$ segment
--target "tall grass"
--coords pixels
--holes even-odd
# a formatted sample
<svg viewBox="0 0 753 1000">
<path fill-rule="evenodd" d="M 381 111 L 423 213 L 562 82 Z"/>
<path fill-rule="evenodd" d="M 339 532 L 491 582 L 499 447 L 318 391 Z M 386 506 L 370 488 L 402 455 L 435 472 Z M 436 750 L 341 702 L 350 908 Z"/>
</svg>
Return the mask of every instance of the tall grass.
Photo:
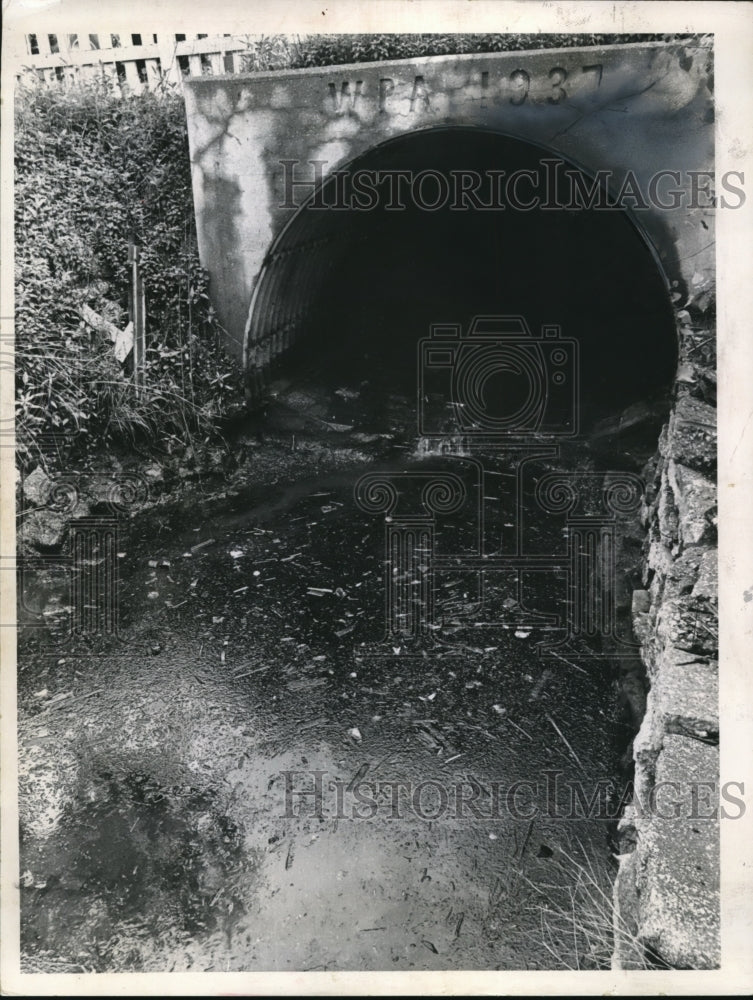
<svg viewBox="0 0 753 1000">
<path fill-rule="evenodd" d="M 625 919 L 614 909 L 612 877 L 606 867 L 593 862 L 587 850 L 580 845 L 580 860 L 558 847 L 557 852 L 557 867 L 563 879 L 546 887 L 525 879 L 536 898 L 530 905 L 539 918 L 540 933 L 530 939 L 544 949 L 554 962 L 554 967 L 577 971 L 611 969 L 614 952 L 630 956 L 631 967 L 641 969 L 655 968 L 644 945 Z"/>
</svg>

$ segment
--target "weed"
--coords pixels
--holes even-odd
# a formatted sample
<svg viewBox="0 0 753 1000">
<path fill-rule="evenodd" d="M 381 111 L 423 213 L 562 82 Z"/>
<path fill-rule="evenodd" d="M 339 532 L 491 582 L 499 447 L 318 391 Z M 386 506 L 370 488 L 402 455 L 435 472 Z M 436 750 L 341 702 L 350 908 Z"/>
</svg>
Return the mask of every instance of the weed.
<svg viewBox="0 0 753 1000">
<path fill-rule="evenodd" d="M 579 844 L 582 861 L 558 847 L 557 863 L 558 875 L 564 876 L 555 884 L 544 886 L 525 879 L 536 895 L 530 906 L 539 914 L 540 934 L 531 938 L 554 960 L 555 966 L 577 971 L 609 969 L 616 949 L 630 956 L 635 968 L 653 968 L 643 943 L 614 907 L 612 878 L 605 865 L 595 865 L 583 845 Z"/>
</svg>

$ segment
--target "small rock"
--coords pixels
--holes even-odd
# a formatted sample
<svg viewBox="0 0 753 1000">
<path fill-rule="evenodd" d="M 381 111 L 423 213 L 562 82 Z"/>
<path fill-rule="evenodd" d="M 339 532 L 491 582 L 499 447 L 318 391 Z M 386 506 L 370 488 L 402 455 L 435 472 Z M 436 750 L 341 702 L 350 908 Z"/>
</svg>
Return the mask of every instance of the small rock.
<svg viewBox="0 0 753 1000">
<path fill-rule="evenodd" d="M 152 482 L 164 482 L 164 473 L 162 467 L 156 463 L 146 467 L 143 471 L 143 474 Z"/>
<path fill-rule="evenodd" d="M 23 479 L 23 492 L 26 499 L 35 506 L 43 506 L 47 503 L 52 485 L 52 480 L 39 465 L 27 476 Z"/>
<path fill-rule="evenodd" d="M 68 518 L 49 510 L 43 510 L 34 512 L 24 519 L 20 534 L 23 541 L 36 548 L 47 550 L 53 550 L 59 548 L 63 542 L 68 528 Z"/>
<path fill-rule="evenodd" d="M 362 735 L 357 727 L 354 727 L 348 730 L 348 735 L 354 742 L 358 743 L 362 743 Z"/>
<path fill-rule="evenodd" d="M 649 592 L 645 590 L 634 590 L 632 594 L 632 614 L 645 614 L 649 612 L 651 604 Z"/>
</svg>

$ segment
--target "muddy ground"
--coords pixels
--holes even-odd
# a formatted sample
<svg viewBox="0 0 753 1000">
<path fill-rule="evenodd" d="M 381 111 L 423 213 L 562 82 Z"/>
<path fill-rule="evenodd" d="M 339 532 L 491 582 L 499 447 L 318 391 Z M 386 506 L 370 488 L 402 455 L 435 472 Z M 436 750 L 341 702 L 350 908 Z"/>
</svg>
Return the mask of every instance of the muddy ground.
<svg viewBox="0 0 753 1000">
<path fill-rule="evenodd" d="M 411 424 L 413 399 L 383 395 L 379 413 L 357 403 L 364 387 L 279 384 L 265 412 L 235 433 L 236 473 L 194 485 L 182 496 L 143 512 L 123 530 L 118 638 L 84 642 L 66 638 L 65 590 L 43 594 L 36 628 L 19 631 L 22 944 L 27 971 L 534 969 L 609 965 L 614 823 L 603 816 L 565 818 L 575 781 L 617 809 L 626 779 L 619 763 L 634 729 L 622 706 L 616 670 L 604 661 L 540 659 L 535 650 L 542 631 L 501 624 L 475 632 L 457 610 L 470 601 L 462 581 L 448 582 L 437 599 L 442 641 L 420 650 L 384 645 L 383 519 L 358 510 L 352 495 L 357 478 L 369 469 L 420 465 Z M 509 789 L 518 780 L 539 785 L 521 787 L 510 809 Z M 593 466 L 593 454 L 586 449 L 572 460 Z"/>
</svg>

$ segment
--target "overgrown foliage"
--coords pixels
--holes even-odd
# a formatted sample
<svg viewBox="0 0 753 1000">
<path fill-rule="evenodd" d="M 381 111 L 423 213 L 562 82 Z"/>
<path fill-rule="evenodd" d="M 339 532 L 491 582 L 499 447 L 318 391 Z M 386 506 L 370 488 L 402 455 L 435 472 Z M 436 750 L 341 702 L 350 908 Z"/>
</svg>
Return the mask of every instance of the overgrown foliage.
<svg viewBox="0 0 753 1000">
<path fill-rule="evenodd" d="M 17 437 L 21 456 L 33 457 L 37 438 L 46 431 L 66 436 L 80 451 L 113 444 L 164 443 L 210 433 L 217 417 L 223 413 L 239 378 L 219 347 L 220 331 L 208 298 L 207 275 L 198 264 L 184 106 L 180 95 L 150 93 L 124 98 L 104 79 L 64 90 L 31 84 L 19 89 L 16 104 L 16 187 L 15 210 L 16 258 Z M 147 311 L 146 390 L 137 400 L 128 368 L 115 360 L 111 341 L 87 327 L 80 315 L 84 303 L 122 329 L 128 321 L 129 241 L 141 246 Z"/>
<path fill-rule="evenodd" d="M 675 40 L 684 36 L 660 34 L 588 34 L 555 33 L 549 34 L 452 33 L 394 34 L 318 34 L 299 37 L 278 35 L 261 36 L 250 42 L 248 51 L 244 56 L 244 70 L 249 71 L 267 71 L 430 56 L 592 46 Z"/>
<path fill-rule="evenodd" d="M 339 63 L 351 63 L 441 55 L 562 48 L 666 40 L 666 35 L 643 35 L 567 34 L 563 33 L 545 34 L 496 33 L 480 34 L 435 34 L 325 35 L 309 36 L 299 42 L 292 57 L 292 65 L 296 67 L 321 66 Z"/>
</svg>

